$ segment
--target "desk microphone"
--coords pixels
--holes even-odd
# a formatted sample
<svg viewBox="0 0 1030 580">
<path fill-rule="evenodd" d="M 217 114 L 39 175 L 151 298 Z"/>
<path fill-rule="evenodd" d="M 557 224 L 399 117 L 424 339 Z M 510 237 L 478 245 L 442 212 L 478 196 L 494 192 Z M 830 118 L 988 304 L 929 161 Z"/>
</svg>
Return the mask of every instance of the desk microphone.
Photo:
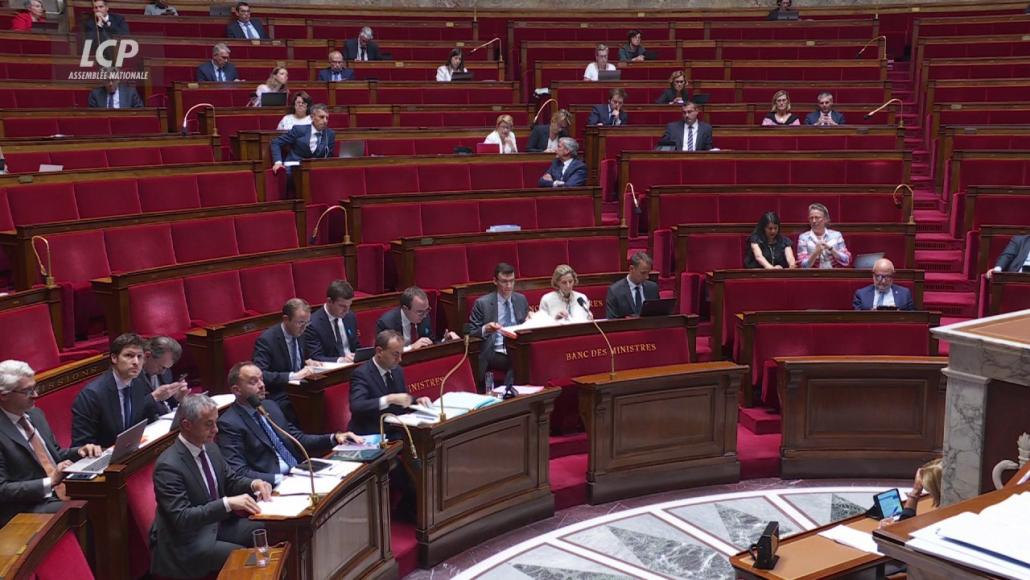
<svg viewBox="0 0 1030 580">
<path fill-rule="evenodd" d="M 440 404 L 440 421 L 446 421 L 447 419 L 444 407 L 444 402 L 443 398 L 446 381 L 458 370 L 463 363 L 467 360 L 470 340 L 470 335 L 466 334 L 464 338 L 464 352 L 462 357 L 453 368 L 451 368 L 441 381 L 440 388 L 440 394 L 439 398 Z"/>
<path fill-rule="evenodd" d="M 320 227 L 324 218 L 330 213 L 338 210 L 344 212 L 344 219 L 343 223 L 344 227 L 344 233 L 343 244 L 350 244 L 351 240 L 349 234 L 349 229 L 347 223 L 347 210 L 341 205 L 333 205 L 324 210 L 317 220 L 310 237 L 310 245 L 315 245 L 317 242 Z"/>
<path fill-rule="evenodd" d="M 866 49 L 873 44 L 881 40 L 885 41 L 885 45 L 884 49 L 886 54 L 886 43 L 887 37 L 882 35 L 873 38 L 866 43 L 860 50 L 856 55 L 856 59 L 860 58 Z"/>
<path fill-rule="evenodd" d="M 892 98 L 879 107 L 866 114 L 864 118 L 869 119 L 873 116 L 886 108 L 890 105 L 896 103 L 899 105 L 898 118 L 898 128 L 904 128 L 904 124 L 902 116 L 903 110 L 903 101 L 898 98 Z"/>
<path fill-rule="evenodd" d="M 308 453 L 304 446 L 290 434 L 277 425 L 270 417 L 267 411 L 263 406 L 260 399 L 256 395 L 252 395 L 247 398 L 247 403 L 265 418 L 272 428 L 290 440 L 296 447 L 300 449 L 307 461 L 308 473 L 311 492 L 309 498 L 312 508 L 316 507 L 319 501 L 319 498 L 315 491 L 314 474 L 314 466 Z"/>
<path fill-rule="evenodd" d="M 388 443 L 385 433 L 385 421 L 386 417 L 394 417 L 403 428 L 407 436 L 409 443 L 409 447 L 412 457 L 412 466 L 416 469 L 421 469 L 421 462 L 418 456 L 411 433 L 408 426 L 400 420 L 398 416 L 392 413 L 383 413 L 380 417 L 379 423 L 380 439 L 380 449 L 387 449 Z"/>
<path fill-rule="evenodd" d="M 614 381 L 616 375 L 615 370 L 615 354 L 611 344 L 605 333 L 596 320 L 591 317 L 591 321 L 607 344 L 610 355 L 610 371 L 609 376 L 611 381 Z M 577 302 L 582 307 L 586 310 L 586 303 L 584 298 L 580 297 Z"/>
<path fill-rule="evenodd" d="M 211 109 L 212 113 L 212 121 L 211 126 L 216 127 L 215 122 L 215 107 L 210 103 L 198 103 L 189 108 L 183 116 L 183 120 L 181 134 L 183 136 L 188 136 L 189 132 L 188 127 L 188 122 L 189 114 L 193 112 L 196 109 L 203 107 L 207 107 Z M 217 128 L 214 128 L 213 131 L 212 136 L 217 136 Z"/>
<path fill-rule="evenodd" d="M 481 49 L 486 47 L 501 40 L 498 36 L 487 42 L 475 47 L 469 51 L 469 55 L 473 54 Z"/>
<path fill-rule="evenodd" d="M 532 121 L 531 125 L 536 125 L 540 116 L 544 109 L 548 104 L 553 103 L 557 107 L 559 102 L 554 98 L 548 98 L 538 109 L 538 110 Z"/>
</svg>

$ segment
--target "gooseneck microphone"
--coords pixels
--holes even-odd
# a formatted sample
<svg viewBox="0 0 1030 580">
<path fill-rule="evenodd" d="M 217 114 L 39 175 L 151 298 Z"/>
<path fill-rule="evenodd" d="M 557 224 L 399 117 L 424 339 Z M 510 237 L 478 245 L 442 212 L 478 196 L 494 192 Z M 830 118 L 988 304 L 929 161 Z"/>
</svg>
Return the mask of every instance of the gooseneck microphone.
<svg viewBox="0 0 1030 580">
<path fill-rule="evenodd" d="M 350 244 L 351 240 L 349 234 L 349 229 L 347 223 L 347 209 L 340 205 L 334 205 L 329 207 L 319 216 L 313 229 L 309 240 L 311 245 L 314 245 L 317 241 L 320 227 L 324 218 L 330 213 L 338 210 L 344 212 L 344 231 L 343 244 Z"/>
<path fill-rule="evenodd" d="M 443 399 L 446 382 L 460 367 L 467 360 L 470 340 L 470 337 L 467 333 L 464 338 L 464 350 L 463 355 L 459 361 L 446 374 L 441 381 L 440 388 L 439 404 L 440 408 L 440 421 L 446 421 L 447 417 L 445 412 Z"/>
<path fill-rule="evenodd" d="M 314 466 L 307 451 L 301 443 L 291 435 L 276 424 L 270 417 L 267 411 L 263 406 L 260 399 L 256 395 L 252 395 L 247 398 L 247 403 L 265 418 L 270 425 L 279 433 L 289 439 L 303 454 L 308 464 L 308 474 L 311 492 L 309 498 L 312 508 L 316 507 L 319 501 L 319 497 L 316 493 L 314 479 Z"/>
<path fill-rule="evenodd" d="M 217 137 L 218 136 L 215 113 L 215 107 L 210 103 L 199 103 L 194 105 L 187 110 L 183 117 L 183 122 L 181 132 L 181 136 L 188 136 L 189 132 L 188 127 L 188 123 L 189 115 L 196 109 L 203 107 L 210 108 L 212 113 L 212 119 L 211 123 L 212 127 L 212 136 Z"/>
<path fill-rule="evenodd" d="M 421 462 L 419 459 L 409 427 L 405 423 L 401 422 L 398 416 L 392 413 L 383 413 L 380 417 L 379 423 L 380 439 L 380 448 L 385 449 L 389 445 L 385 433 L 385 421 L 386 417 L 394 417 L 405 431 L 409 443 L 409 447 L 412 457 L 412 464 L 414 468 L 421 469 Z"/>
<path fill-rule="evenodd" d="M 610 370 L 609 377 L 611 381 L 614 381 L 616 375 L 615 370 L 615 354 L 611 344 L 606 334 L 600 326 L 597 321 L 591 318 L 591 321 L 602 337 L 607 345 L 610 355 Z M 579 298 L 579 303 L 582 307 L 585 302 L 584 298 Z"/>
<path fill-rule="evenodd" d="M 35 235 L 30 238 L 30 243 L 38 265 L 39 266 L 40 274 L 44 277 L 46 286 L 55 286 L 55 280 L 52 265 L 52 259 L 49 240 L 43 236 L 39 235 Z M 42 241 L 45 249 L 46 259 L 46 265 L 45 267 L 37 249 L 36 244 L 37 240 Z"/>
<path fill-rule="evenodd" d="M 881 40 L 884 41 L 884 51 L 886 54 L 886 45 L 887 37 L 883 35 L 872 38 L 858 51 L 855 58 L 857 59 L 860 58 L 864 51 L 874 43 L 876 43 Z"/>
<path fill-rule="evenodd" d="M 904 128 L 904 123 L 902 115 L 903 111 L 903 101 L 898 98 L 893 98 L 881 105 L 881 106 L 866 114 L 864 118 L 869 119 L 873 116 L 886 108 L 890 105 L 895 103 L 899 105 L 898 118 L 898 128 Z"/>
</svg>

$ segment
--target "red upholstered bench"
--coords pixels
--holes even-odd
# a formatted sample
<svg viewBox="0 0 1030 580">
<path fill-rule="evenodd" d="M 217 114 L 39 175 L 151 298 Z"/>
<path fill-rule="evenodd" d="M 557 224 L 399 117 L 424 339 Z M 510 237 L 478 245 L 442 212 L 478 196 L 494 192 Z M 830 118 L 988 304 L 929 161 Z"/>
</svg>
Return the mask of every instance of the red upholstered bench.
<svg viewBox="0 0 1030 580">
<path fill-rule="evenodd" d="M 993 274 L 987 285 L 986 291 L 981 290 L 981 296 L 979 313 L 981 317 L 1017 311 L 1030 308 L 1030 282 L 1026 274 L 1001 272 Z"/>
<path fill-rule="evenodd" d="M 67 342 L 63 341 L 69 325 L 63 324 L 62 292 L 56 288 L 38 288 L 33 290 L 11 293 L 0 297 L 0 325 L 5 331 L 0 334 L 0 351 L 5 359 L 15 359 L 27 362 L 38 374 L 94 355 L 95 351 L 87 349 L 64 349 L 65 345 L 74 344 L 70 337 Z"/>
<path fill-rule="evenodd" d="M 183 146 L 161 145 L 148 146 L 148 141 L 142 140 L 131 146 L 111 147 L 111 143 L 103 143 L 104 149 L 94 149 L 85 143 L 79 148 L 53 151 L 9 152 L 5 151 L 8 173 L 32 173 L 37 171 L 42 164 L 62 165 L 64 170 L 114 167 L 155 166 L 177 164 L 209 163 L 214 161 L 213 152 L 210 145 L 187 145 Z"/>
</svg>

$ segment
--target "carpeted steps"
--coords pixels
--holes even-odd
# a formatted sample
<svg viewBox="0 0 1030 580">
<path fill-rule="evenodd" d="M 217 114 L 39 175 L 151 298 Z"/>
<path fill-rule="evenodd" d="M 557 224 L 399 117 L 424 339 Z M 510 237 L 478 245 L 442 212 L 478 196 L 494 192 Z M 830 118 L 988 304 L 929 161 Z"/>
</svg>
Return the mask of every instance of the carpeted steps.
<svg viewBox="0 0 1030 580">
<path fill-rule="evenodd" d="M 767 435 L 781 432 L 782 424 L 782 417 L 776 410 L 765 407 L 738 407 L 738 424 L 742 427 L 757 435 Z"/>
<path fill-rule="evenodd" d="M 976 297 L 975 292 L 956 292 L 928 291 L 923 294 L 924 310 L 939 311 L 943 316 L 972 318 L 976 316 Z"/>
</svg>

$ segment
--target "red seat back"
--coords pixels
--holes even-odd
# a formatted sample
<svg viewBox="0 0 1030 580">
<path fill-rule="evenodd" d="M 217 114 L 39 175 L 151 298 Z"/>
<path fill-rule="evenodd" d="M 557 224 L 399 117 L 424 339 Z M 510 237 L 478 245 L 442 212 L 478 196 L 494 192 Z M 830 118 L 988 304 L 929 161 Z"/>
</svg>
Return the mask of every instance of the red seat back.
<svg viewBox="0 0 1030 580">
<path fill-rule="evenodd" d="M 192 220 L 173 223 L 171 228 L 173 244 L 175 250 L 177 262 L 181 263 L 197 261 L 235 255 L 239 254 L 233 217 L 227 217 L 202 220 Z"/>
<path fill-rule="evenodd" d="M 189 310 L 182 279 L 172 279 L 163 281 L 130 286 L 128 291 L 132 326 L 138 333 L 145 336 L 166 335 L 178 335 L 191 327 Z"/>
<path fill-rule="evenodd" d="M 176 262 L 170 226 L 166 224 L 147 224 L 138 226 L 105 229 L 104 233 L 109 264 L 112 272 L 125 272 L 136 271 L 175 264 Z"/>
<path fill-rule="evenodd" d="M 127 478 L 126 485 L 126 500 L 128 516 L 128 527 L 127 531 L 128 543 L 126 548 L 129 553 L 131 577 L 136 578 L 146 575 L 149 570 L 150 562 L 149 537 L 157 507 L 153 484 L 154 463 L 142 467 Z"/>
<path fill-rule="evenodd" d="M 239 275 L 243 293 L 243 304 L 245 309 L 259 313 L 266 313 L 279 311 L 285 302 L 296 295 L 291 264 L 283 263 L 240 270 Z"/>
<path fill-rule="evenodd" d="M 60 388 L 49 391 L 36 400 L 36 406 L 46 414 L 48 423 L 60 447 L 65 448 L 70 447 L 72 439 L 71 434 L 73 420 L 71 410 L 73 404 L 79 393 L 88 383 L 97 377 L 89 376 L 81 380 Z M 44 369 L 33 366 L 37 373 Z"/>
<path fill-rule="evenodd" d="M 51 319 L 48 307 L 44 304 L 35 304 L 27 306 L 0 311 L 0 327 L 5 329 L 0 335 L 0 353 L 3 353 L 3 358 L 21 360 L 28 364 L 37 372 L 57 367 L 61 363 L 58 347 L 51 323 Z"/>
<path fill-rule="evenodd" d="M 242 254 L 257 253 L 298 247 L 297 227 L 294 213 L 289 211 L 282 211 L 243 215 L 235 218 L 236 235 L 239 252 Z"/>
<path fill-rule="evenodd" d="M 183 280 L 190 317 L 195 325 L 219 324 L 247 316 L 239 274 L 236 270 L 187 277 Z"/>
</svg>

